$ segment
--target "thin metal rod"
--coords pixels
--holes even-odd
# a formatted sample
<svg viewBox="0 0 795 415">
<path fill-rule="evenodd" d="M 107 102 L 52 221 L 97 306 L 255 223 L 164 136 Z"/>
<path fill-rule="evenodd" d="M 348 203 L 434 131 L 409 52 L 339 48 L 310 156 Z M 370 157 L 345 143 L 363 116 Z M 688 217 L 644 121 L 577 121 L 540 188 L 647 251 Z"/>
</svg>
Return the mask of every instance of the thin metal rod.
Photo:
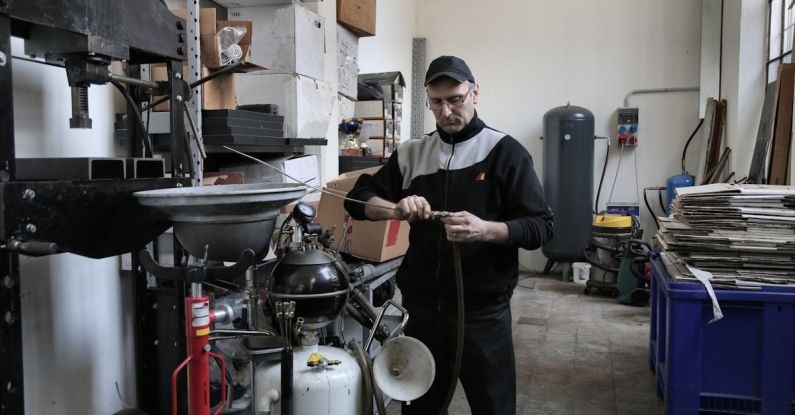
<svg viewBox="0 0 795 415">
<path fill-rule="evenodd" d="M 222 147 L 258 163 L 265 165 L 277 171 L 287 177 L 295 181 L 315 190 L 341 199 L 368 206 L 392 211 L 394 208 L 371 203 L 338 195 L 332 192 L 327 191 L 319 187 L 314 186 L 300 180 L 290 175 L 281 169 L 271 164 L 225 145 L 222 145 Z"/>
<path fill-rule="evenodd" d="M 202 138 L 197 128 L 192 115 L 186 101 L 182 101 L 182 105 L 195 139 L 202 159 L 207 159 L 206 150 Z"/>
<path fill-rule="evenodd" d="M 157 88 L 159 87 L 158 83 L 144 80 L 111 73 L 110 74 L 110 79 L 116 81 L 131 85 L 139 86 L 149 88 Z"/>
<path fill-rule="evenodd" d="M 14 59 L 40 64 L 56 67 L 64 69 L 64 66 L 55 63 L 49 62 L 42 60 L 35 59 L 12 55 L 13 60 Z"/>
</svg>

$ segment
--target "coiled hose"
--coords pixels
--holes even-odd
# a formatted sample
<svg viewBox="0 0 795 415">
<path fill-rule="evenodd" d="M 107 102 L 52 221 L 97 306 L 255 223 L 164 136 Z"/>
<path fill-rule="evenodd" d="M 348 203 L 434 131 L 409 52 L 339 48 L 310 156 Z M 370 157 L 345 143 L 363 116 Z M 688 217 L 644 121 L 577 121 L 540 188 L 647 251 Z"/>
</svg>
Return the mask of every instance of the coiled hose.
<svg viewBox="0 0 795 415">
<path fill-rule="evenodd" d="M 383 396 L 380 389 L 373 380 L 372 361 L 370 357 L 365 352 L 361 345 L 355 341 L 351 341 L 349 345 L 354 352 L 356 359 L 359 364 L 363 376 L 365 389 L 364 398 L 364 414 L 373 414 L 373 397 L 375 397 L 376 406 L 379 415 L 386 415 L 386 411 Z"/>
<path fill-rule="evenodd" d="M 452 243 L 452 248 L 454 261 L 457 302 L 457 323 L 456 344 L 453 373 L 445 402 L 438 415 L 445 415 L 454 396 L 460 371 L 463 352 L 464 322 L 464 297 L 462 269 L 460 252 L 458 243 Z"/>
</svg>

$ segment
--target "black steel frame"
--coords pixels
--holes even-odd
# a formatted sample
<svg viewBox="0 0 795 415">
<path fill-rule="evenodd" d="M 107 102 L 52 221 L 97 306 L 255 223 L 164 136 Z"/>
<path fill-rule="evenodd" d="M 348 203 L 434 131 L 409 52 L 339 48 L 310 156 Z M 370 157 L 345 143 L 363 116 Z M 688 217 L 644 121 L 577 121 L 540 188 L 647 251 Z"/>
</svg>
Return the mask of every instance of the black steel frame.
<svg viewBox="0 0 795 415">
<path fill-rule="evenodd" d="M 181 106 L 171 104 L 171 178 L 123 180 L 65 180 L 42 182 L 21 182 L 15 180 L 15 163 L 11 35 L 27 38 L 33 29 L 57 34 L 36 42 L 30 48 L 45 51 L 49 43 L 68 48 L 70 41 L 80 45 L 81 51 L 128 61 L 130 75 L 134 75 L 141 63 L 167 62 L 169 72 L 169 95 L 173 103 L 186 98 L 188 92 L 179 76 L 185 47 L 182 21 L 174 17 L 160 0 L 0 0 L 0 242 L 0 408 L 0 414 L 24 414 L 24 405 L 20 297 L 19 253 L 9 248 L 11 241 L 54 243 L 58 250 L 98 258 L 139 251 L 153 237 L 169 226 L 156 212 L 137 206 L 133 200 L 132 191 L 191 184 L 192 173 Z M 136 364 L 139 408 L 151 414 L 171 413 L 171 373 L 185 357 L 184 284 L 171 281 L 159 281 L 153 286 L 147 283 L 147 276 L 138 262 L 137 255 L 132 255 L 132 270 L 134 281 Z M 91 232 L 79 228 L 81 222 L 61 212 L 88 210 L 87 216 L 109 209 L 116 212 L 116 221 L 124 217 L 129 224 L 110 236 L 96 225 Z M 131 157 L 143 157 L 142 132 L 132 113 L 140 108 L 129 106 L 127 115 Z M 187 409 L 184 381 L 177 398 L 180 412 L 185 413 Z M 175 264 L 182 258 L 179 246 L 175 246 Z M 59 39 L 58 33 L 70 40 Z M 35 229 L 25 225 L 36 223 Z M 62 236 L 71 233 L 71 239 Z"/>
</svg>

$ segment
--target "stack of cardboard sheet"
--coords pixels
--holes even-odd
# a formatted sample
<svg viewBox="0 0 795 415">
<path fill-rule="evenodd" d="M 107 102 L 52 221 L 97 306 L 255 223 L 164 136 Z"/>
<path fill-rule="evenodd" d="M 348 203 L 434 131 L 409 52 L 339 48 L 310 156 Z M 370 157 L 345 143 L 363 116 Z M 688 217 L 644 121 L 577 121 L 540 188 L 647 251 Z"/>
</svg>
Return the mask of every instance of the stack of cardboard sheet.
<svg viewBox="0 0 795 415">
<path fill-rule="evenodd" d="M 766 284 L 780 284 L 795 285 L 795 188 L 784 186 L 713 184 L 701 186 L 677 189 L 678 196 L 672 205 L 672 215 L 666 218 L 662 218 L 657 236 L 664 251 L 662 257 L 670 275 L 676 280 L 697 281 L 686 265 L 713 273 L 713 286 L 724 288 L 754 287 Z"/>
</svg>

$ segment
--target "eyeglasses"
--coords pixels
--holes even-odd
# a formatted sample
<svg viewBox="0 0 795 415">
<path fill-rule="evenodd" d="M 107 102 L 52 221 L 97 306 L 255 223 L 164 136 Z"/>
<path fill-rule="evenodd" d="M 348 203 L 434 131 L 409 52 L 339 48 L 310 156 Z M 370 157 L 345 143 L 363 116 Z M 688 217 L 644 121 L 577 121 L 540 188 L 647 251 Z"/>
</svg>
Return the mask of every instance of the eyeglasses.
<svg viewBox="0 0 795 415">
<path fill-rule="evenodd" d="M 426 101 L 426 106 L 430 109 L 434 111 L 440 110 L 443 106 L 446 103 L 450 109 L 459 108 L 466 102 L 466 98 L 470 95 L 473 90 L 473 86 L 472 83 L 469 83 L 469 87 L 466 93 L 462 95 L 457 95 L 449 97 L 446 99 L 436 98 L 432 98 L 428 97 Z"/>
</svg>

